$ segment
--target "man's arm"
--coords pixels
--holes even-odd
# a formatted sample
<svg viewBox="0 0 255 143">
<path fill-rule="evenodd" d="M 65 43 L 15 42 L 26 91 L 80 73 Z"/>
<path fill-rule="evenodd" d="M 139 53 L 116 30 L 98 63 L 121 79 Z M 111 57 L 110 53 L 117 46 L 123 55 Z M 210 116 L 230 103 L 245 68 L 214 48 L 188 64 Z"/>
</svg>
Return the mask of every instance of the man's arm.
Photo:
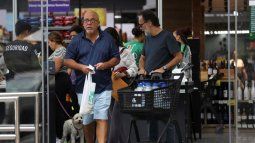
<svg viewBox="0 0 255 143">
<path fill-rule="evenodd" d="M 174 56 L 174 60 L 173 58 L 169 63 L 166 64 L 166 69 L 171 69 L 175 66 L 182 61 L 183 57 L 183 54 L 180 52 L 178 52 L 174 54 L 175 58 Z"/>
<path fill-rule="evenodd" d="M 33 46 L 30 48 L 34 48 L 33 49 L 30 54 L 31 58 L 30 56 L 31 60 L 31 69 L 34 70 L 41 70 L 41 66 L 39 60 L 39 58 L 37 56 L 36 51 Z"/>
<path fill-rule="evenodd" d="M 86 74 L 90 72 L 92 70 L 89 69 L 87 65 L 80 64 L 76 62 L 72 59 L 64 59 L 63 64 L 68 67 L 72 69 L 79 70 Z"/>
<path fill-rule="evenodd" d="M 109 69 L 119 64 L 120 60 L 119 58 L 114 57 L 109 60 L 110 61 L 98 63 L 95 65 L 93 65 L 97 68 L 95 69 L 102 70 Z"/>
<path fill-rule="evenodd" d="M 180 62 L 181 62 L 182 58 L 183 58 L 183 56 L 181 52 L 178 52 L 174 54 L 174 58 L 168 63 L 162 67 L 153 71 L 153 72 L 164 73 L 165 71 L 163 67 L 166 66 L 166 70 L 170 70 L 171 69 Z"/>
<path fill-rule="evenodd" d="M 146 75 L 147 74 L 145 68 L 145 56 L 143 55 L 141 55 L 139 61 L 139 70 L 138 75 Z"/>
</svg>

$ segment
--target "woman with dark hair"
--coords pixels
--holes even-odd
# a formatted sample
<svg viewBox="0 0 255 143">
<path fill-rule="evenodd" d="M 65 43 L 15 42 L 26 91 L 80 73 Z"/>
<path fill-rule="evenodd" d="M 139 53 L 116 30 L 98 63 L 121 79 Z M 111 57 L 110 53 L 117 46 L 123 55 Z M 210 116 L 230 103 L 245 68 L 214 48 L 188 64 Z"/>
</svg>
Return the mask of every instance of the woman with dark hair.
<svg viewBox="0 0 255 143">
<path fill-rule="evenodd" d="M 110 27 L 109 27 L 105 29 L 105 32 L 109 33 L 114 39 L 116 44 L 119 48 L 120 54 L 121 59 L 119 64 L 114 67 L 113 74 L 113 80 L 119 79 L 120 78 L 127 82 L 130 77 L 134 77 L 136 76 L 138 71 L 138 67 L 136 65 L 135 60 L 129 49 L 126 49 L 123 45 L 117 32 L 114 28 Z M 115 101 L 112 112 L 112 117 L 110 126 L 109 139 L 108 143 L 121 143 L 126 142 L 127 137 L 128 135 L 128 131 L 129 123 L 131 119 L 130 115 L 126 114 L 120 112 L 120 105 L 116 99 Z"/>
<path fill-rule="evenodd" d="M 134 39 L 133 40 L 126 43 L 125 46 L 126 47 L 131 50 L 132 55 L 133 54 L 136 61 L 137 66 L 139 65 L 139 61 L 142 51 L 144 44 L 143 44 L 145 37 L 145 35 L 143 31 L 138 27 L 134 27 L 132 30 L 132 34 L 134 35 Z"/>
<path fill-rule="evenodd" d="M 173 32 L 173 34 L 177 42 L 178 41 L 181 45 L 181 51 L 183 55 L 183 59 L 180 65 L 182 67 L 189 63 L 191 63 L 191 52 L 190 48 L 188 44 L 187 38 L 192 35 L 190 28 L 183 28 L 181 29 L 177 29 L 177 30 Z"/>
<path fill-rule="evenodd" d="M 61 71 L 65 71 L 66 69 L 66 67 L 62 65 L 62 60 L 64 57 L 66 52 L 66 48 L 64 47 L 62 35 L 58 32 L 56 31 L 51 32 L 48 36 L 49 47 L 50 47 L 53 52 L 49 57 L 48 60 L 53 60 L 55 63 L 55 71 L 56 73 Z"/>
<path fill-rule="evenodd" d="M 239 57 L 237 51 L 234 50 L 231 56 L 232 56 L 230 62 L 229 60 L 230 66 L 237 67 L 237 72 L 236 70 L 238 79 L 239 80 L 241 81 L 241 84 L 240 84 L 243 89 L 244 87 L 245 81 L 246 81 L 251 78 L 248 78 L 248 75 L 246 70 L 247 66 L 248 63 L 245 61 L 243 61 L 243 59 Z"/>
<path fill-rule="evenodd" d="M 117 31 L 114 28 L 110 27 L 109 27 L 104 30 L 104 31 L 110 34 L 114 39 L 116 44 L 119 48 L 120 55 L 121 59 L 119 64 L 115 66 L 114 71 L 114 77 L 115 79 L 122 78 L 126 78 L 135 77 L 137 75 L 138 67 L 136 65 L 134 57 L 131 53 L 129 49 L 126 49 L 121 41 Z M 119 69 L 122 68 L 122 70 L 124 66 L 127 69 L 123 72 L 120 72 Z"/>
<path fill-rule="evenodd" d="M 58 32 L 54 31 L 48 35 L 48 40 L 50 48 L 54 51 L 53 52 L 49 57 L 48 60 L 50 60 L 54 61 L 55 65 L 55 83 L 56 103 L 55 113 L 56 115 L 56 134 L 57 138 L 61 139 L 62 137 L 63 127 L 64 121 L 70 118 L 76 113 L 78 112 L 78 100 L 71 82 L 70 76 L 67 73 L 67 67 L 63 66 L 62 61 L 66 53 L 66 49 L 64 46 L 62 35 Z"/>
</svg>

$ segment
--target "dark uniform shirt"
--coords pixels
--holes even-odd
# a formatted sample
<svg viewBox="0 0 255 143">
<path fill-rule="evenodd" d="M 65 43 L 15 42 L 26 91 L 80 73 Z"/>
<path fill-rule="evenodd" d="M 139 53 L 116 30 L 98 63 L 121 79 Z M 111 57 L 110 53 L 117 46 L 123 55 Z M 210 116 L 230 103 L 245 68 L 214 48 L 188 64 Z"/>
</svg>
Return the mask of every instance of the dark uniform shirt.
<svg viewBox="0 0 255 143">
<path fill-rule="evenodd" d="M 6 79 L 7 83 L 6 84 L 6 91 L 9 92 L 36 92 L 40 90 L 41 90 L 41 75 L 42 77 L 41 71 L 41 67 L 38 60 L 34 46 L 26 41 L 15 40 L 9 44 L 5 47 L 4 56 L 5 62 L 7 67 L 13 75 L 9 78 Z M 33 102 L 29 99 L 24 101 L 21 103 L 31 102 Z"/>
<path fill-rule="evenodd" d="M 106 62 L 115 57 L 119 59 L 120 58 L 119 51 L 118 47 L 116 46 L 112 37 L 108 33 L 100 31 L 100 32 L 99 36 L 95 42 L 96 43 L 92 43 L 86 36 L 84 32 L 81 33 L 75 37 L 74 38 L 68 46 L 67 48 L 67 52 L 65 58 L 66 59 L 72 59 L 81 64 L 94 66 L 96 64 L 102 62 Z M 95 93 L 97 94 L 102 92 L 106 90 L 111 90 L 112 88 L 111 73 L 111 69 L 107 69 L 105 70 L 96 70 L 94 75 L 93 73 L 92 77 L 92 81 L 96 83 L 96 88 Z M 76 80 L 76 92 L 78 93 L 82 93 L 84 84 L 85 76 L 85 74 L 80 71 L 75 70 Z"/>
<path fill-rule="evenodd" d="M 165 30 L 162 30 L 159 34 L 155 36 L 150 36 L 152 35 L 146 36 L 146 37 L 143 50 L 142 53 L 143 56 L 145 56 L 145 69 L 147 73 L 150 73 L 152 71 L 164 66 L 174 58 L 174 54 L 180 51 L 180 49 L 178 43 L 175 39 L 171 33 Z"/>
<path fill-rule="evenodd" d="M 8 69 L 14 73 L 14 74 L 27 72 L 32 71 L 41 70 L 41 65 L 40 67 L 39 61 L 36 54 L 36 50 L 35 50 L 34 46 L 26 41 L 15 40 L 7 45 L 5 48 L 4 55 L 5 62 Z"/>
</svg>

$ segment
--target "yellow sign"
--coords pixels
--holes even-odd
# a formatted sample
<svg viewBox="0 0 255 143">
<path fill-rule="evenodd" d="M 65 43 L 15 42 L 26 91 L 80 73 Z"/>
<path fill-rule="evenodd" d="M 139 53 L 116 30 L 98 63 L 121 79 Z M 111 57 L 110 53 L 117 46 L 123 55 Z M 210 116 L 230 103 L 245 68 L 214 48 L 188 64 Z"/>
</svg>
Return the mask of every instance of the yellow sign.
<svg viewBox="0 0 255 143">
<path fill-rule="evenodd" d="M 96 12 L 99 16 L 100 25 L 102 26 L 106 26 L 106 9 L 104 8 L 82 8 L 81 11 L 81 17 L 83 17 L 83 16 L 87 9 L 88 10 L 92 10 Z M 79 17 L 79 8 L 75 8 L 74 11 L 74 16 Z"/>
</svg>

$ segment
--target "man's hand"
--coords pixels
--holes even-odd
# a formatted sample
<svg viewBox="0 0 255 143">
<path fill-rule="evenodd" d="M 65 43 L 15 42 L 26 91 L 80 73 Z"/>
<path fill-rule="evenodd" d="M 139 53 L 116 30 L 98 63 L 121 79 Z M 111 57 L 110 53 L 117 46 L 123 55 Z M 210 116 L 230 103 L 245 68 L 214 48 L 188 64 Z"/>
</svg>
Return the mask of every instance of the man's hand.
<svg viewBox="0 0 255 143">
<path fill-rule="evenodd" d="M 81 65 L 81 71 L 86 74 L 87 74 L 92 71 L 92 70 L 88 68 L 89 67 L 85 65 Z"/>
<path fill-rule="evenodd" d="M 105 70 L 106 68 L 106 67 L 105 63 L 101 63 L 103 62 L 99 63 L 95 64 L 97 65 L 93 65 L 95 66 L 97 70 Z"/>
<path fill-rule="evenodd" d="M 141 69 L 138 71 L 138 75 L 145 75 L 143 76 L 147 75 L 147 73 L 145 69 Z"/>
<path fill-rule="evenodd" d="M 164 71 L 163 67 L 160 68 L 155 70 L 150 73 L 161 73 L 161 74 L 165 72 L 165 69 Z"/>
</svg>

